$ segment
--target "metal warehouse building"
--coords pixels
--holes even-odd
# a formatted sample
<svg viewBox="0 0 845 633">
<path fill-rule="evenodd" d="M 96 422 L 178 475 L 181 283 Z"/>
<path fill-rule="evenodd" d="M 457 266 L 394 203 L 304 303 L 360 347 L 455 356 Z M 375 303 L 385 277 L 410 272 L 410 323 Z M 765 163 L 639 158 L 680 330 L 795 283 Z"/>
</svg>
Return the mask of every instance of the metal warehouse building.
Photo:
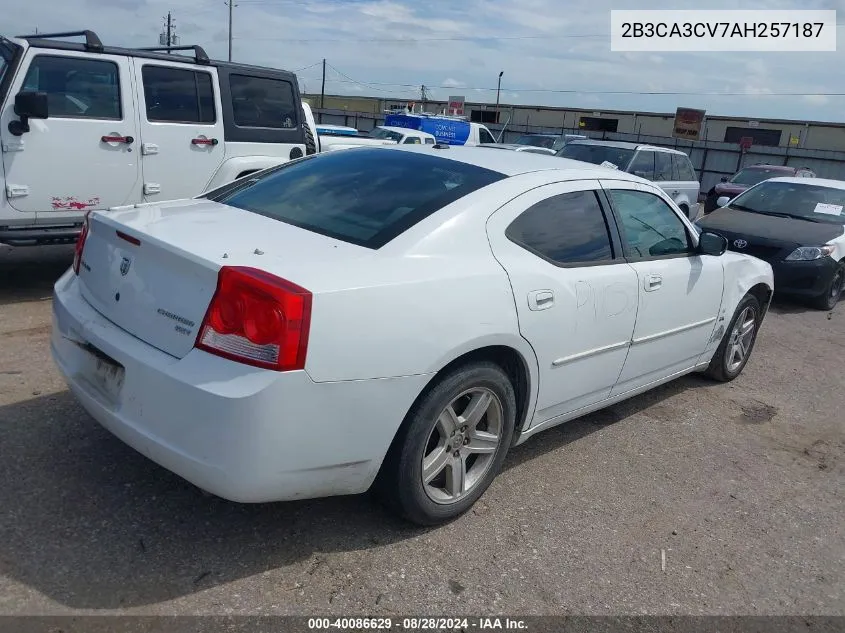
<svg viewBox="0 0 845 633">
<path fill-rule="evenodd" d="M 706 116 L 700 142 L 673 138 L 675 113 L 638 112 L 611 110 L 596 111 L 568 108 L 501 104 L 499 108 L 498 124 L 495 105 L 466 102 L 464 113 L 470 120 L 483 123 L 497 134 L 505 126 L 502 142 L 510 142 L 522 133 L 581 133 L 593 138 L 638 142 L 677 148 L 688 153 L 700 175 L 702 191 L 707 192 L 722 176 L 731 175 L 742 166 L 758 163 L 809 167 L 821 177 L 845 180 L 845 123 L 767 119 L 752 120 L 721 116 Z M 314 107 L 321 122 L 352 126 L 366 132 L 382 122 L 385 111 L 404 110 L 409 101 L 364 97 L 325 95 L 321 109 L 321 95 L 305 95 L 306 100 Z M 437 112 L 447 107 L 447 102 L 430 100 L 422 104 L 425 111 Z M 739 144 L 742 138 L 752 139 L 751 149 L 743 150 Z"/>
</svg>

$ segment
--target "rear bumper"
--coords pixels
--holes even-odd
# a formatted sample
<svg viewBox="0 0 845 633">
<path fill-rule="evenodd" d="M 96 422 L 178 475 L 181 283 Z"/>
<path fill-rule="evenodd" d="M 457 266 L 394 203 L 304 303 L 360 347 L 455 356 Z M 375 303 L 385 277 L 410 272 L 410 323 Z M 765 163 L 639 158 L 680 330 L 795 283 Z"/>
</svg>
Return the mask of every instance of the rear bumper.
<svg viewBox="0 0 845 633">
<path fill-rule="evenodd" d="M 52 227 L 48 226 L 26 226 L 22 227 L 8 226 L 0 226 L 0 243 L 12 246 L 22 246 L 70 244 L 76 241 L 83 225 L 79 223 L 69 226 Z"/>
<path fill-rule="evenodd" d="M 779 293 L 807 297 L 816 297 L 825 293 L 837 268 L 837 262 L 829 256 L 814 261 L 794 262 L 781 261 L 772 263 L 775 281 L 775 291 Z"/>
<path fill-rule="evenodd" d="M 103 427 L 150 459 L 208 492 L 236 502 L 264 502 L 359 493 L 369 488 L 407 411 L 430 377 L 425 375 L 388 379 L 316 383 L 304 371 L 281 373 L 248 367 L 194 349 L 180 360 L 151 347 L 103 318 L 80 295 L 76 278 L 70 270 L 55 284 L 51 348 L 54 360 L 80 403 Z M 103 381 L 95 353 L 105 354 L 123 367 L 122 381 Z"/>
</svg>

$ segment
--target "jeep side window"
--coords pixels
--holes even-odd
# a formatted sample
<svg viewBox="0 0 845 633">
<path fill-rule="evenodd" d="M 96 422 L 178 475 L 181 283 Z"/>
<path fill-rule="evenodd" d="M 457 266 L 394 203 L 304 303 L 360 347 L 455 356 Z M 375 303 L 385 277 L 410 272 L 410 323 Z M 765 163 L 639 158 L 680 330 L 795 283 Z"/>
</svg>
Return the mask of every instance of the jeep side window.
<svg viewBox="0 0 845 633">
<path fill-rule="evenodd" d="M 143 86 L 146 105 L 147 120 L 157 122 L 190 123 L 215 123 L 216 117 L 211 75 L 205 72 L 149 65 L 144 65 L 142 69 Z"/>
<path fill-rule="evenodd" d="M 23 84 L 25 90 L 46 92 L 48 97 L 49 117 L 54 118 L 82 118 L 122 120 L 122 113 L 118 66 L 113 62 L 93 59 L 45 55 L 38 55 L 32 60 Z"/>
<path fill-rule="evenodd" d="M 232 73 L 230 77 L 230 86 L 235 126 L 241 127 L 260 128 L 292 129 L 297 127 L 299 119 L 294 101 L 294 96 L 291 84 L 284 80 Z"/>
<path fill-rule="evenodd" d="M 648 150 L 642 150 L 637 153 L 630 166 L 628 172 L 633 174 L 650 180 L 654 180 L 655 162 L 655 152 Z"/>
</svg>

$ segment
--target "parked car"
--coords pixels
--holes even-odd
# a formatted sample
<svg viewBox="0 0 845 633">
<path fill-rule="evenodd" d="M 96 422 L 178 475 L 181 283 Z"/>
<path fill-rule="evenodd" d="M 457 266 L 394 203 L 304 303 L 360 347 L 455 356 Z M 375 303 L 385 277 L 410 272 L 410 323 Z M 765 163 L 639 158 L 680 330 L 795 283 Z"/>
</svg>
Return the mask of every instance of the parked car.
<svg viewBox="0 0 845 633">
<path fill-rule="evenodd" d="M 318 135 L 318 147 L 320 152 L 360 147 L 405 144 L 427 144 L 432 145 L 436 143 L 435 137 L 431 134 L 422 131 L 390 126 L 377 126 L 369 134 L 353 136 L 345 132 L 335 133 L 330 129 Z"/>
<path fill-rule="evenodd" d="M 573 140 L 565 145 L 556 156 L 607 166 L 642 177 L 654 182 L 667 192 L 688 217 L 692 219 L 697 209 L 700 185 L 689 157 L 683 152 L 672 149 L 634 143 L 592 140 Z"/>
<path fill-rule="evenodd" d="M 74 242 L 81 228 L 85 211 L 106 209 L 112 206 L 191 197 L 235 179 L 316 151 L 312 112 L 301 100 L 296 75 L 286 71 L 210 60 L 201 46 L 172 47 L 173 54 L 151 50 L 105 47 L 92 30 L 75 33 L 41 34 L 0 40 L 0 132 L 4 180 L 0 208 L 0 242 L 16 246 Z M 70 36 L 84 38 L 84 44 L 65 41 Z"/>
<path fill-rule="evenodd" d="M 493 481 L 509 449 L 539 432 L 697 370 L 723 382 L 733 380 L 746 364 L 773 290 L 771 266 L 757 259 L 728 251 L 724 238 L 706 231 L 699 234 L 661 189 L 639 178 L 559 158 L 437 145 L 373 148 L 313 155 L 232 183 L 197 199 L 91 212 L 71 267 L 54 286 L 52 357 L 81 404 L 103 426 L 148 457 L 209 492 L 238 502 L 264 502 L 364 492 L 373 485 L 397 512 L 419 524 L 439 524 L 467 510 Z"/>
<path fill-rule="evenodd" d="M 459 146 L 475 146 L 496 143 L 496 139 L 487 127 L 479 123 L 469 121 L 464 117 L 431 114 L 425 113 L 396 113 L 385 116 L 384 126 L 415 130 L 433 135 L 439 144 Z"/>
<path fill-rule="evenodd" d="M 780 177 L 804 177 L 815 178 L 816 174 L 807 168 L 762 164 L 756 164 L 744 168 L 729 178 L 725 176 L 707 194 L 704 205 L 704 213 L 707 214 L 718 208 L 717 201 L 721 196 L 735 197 L 750 187 L 769 178 Z"/>
<path fill-rule="evenodd" d="M 731 250 L 752 255 L 772 264 L 778 292 L 808 299 L 819 309 L 831 310 L 841 297 L 845 279 L 845 182 L 815 178 L 777 177 L 760 182 L 733 199 L 723 196 L 719 201 L 720 208 L 698 221 L 698 227 L 726 236 Z"/>
<path fill-rule="evenodd" d="M 566 143 L 576 139 L 586 139 L 587 137 L 583 135 L 565 134 L 566 135 L 544 134 L 525 134 L 517 138 L 514 144 L 520 146 L 525 146 L 541 148 L 552 151 L 554 153 L 560 150 Z"/>
</svg>

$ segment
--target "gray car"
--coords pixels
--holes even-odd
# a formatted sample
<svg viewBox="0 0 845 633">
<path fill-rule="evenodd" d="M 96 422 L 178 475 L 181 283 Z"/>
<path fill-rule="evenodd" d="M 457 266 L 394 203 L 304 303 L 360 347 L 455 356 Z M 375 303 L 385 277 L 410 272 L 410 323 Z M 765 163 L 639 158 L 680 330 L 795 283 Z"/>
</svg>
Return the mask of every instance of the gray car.
<svg viewBox="0 0 845 633">
<path fill-rule="evenodd" d="M 651 180 L 665 191 L 675 202 L 687 216 L 693 219 L 697 208 L 700 184 L 688 155 L 678 150 L 636 143 L 592 140 L 572 140 L 556 153 L 556 156 L 572 159 L 617 169 Z"/>
</svg>

